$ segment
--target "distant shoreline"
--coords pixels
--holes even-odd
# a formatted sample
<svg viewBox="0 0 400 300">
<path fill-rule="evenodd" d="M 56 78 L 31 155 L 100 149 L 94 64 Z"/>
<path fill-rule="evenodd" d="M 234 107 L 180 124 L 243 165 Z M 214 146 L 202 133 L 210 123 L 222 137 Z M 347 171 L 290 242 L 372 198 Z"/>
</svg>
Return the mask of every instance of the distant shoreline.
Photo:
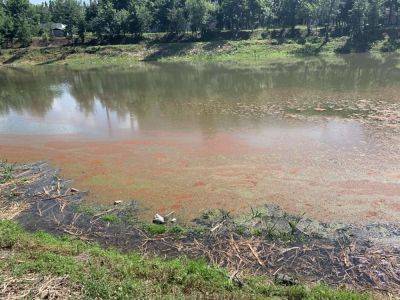
<svg viewBox="0 0 400 300">
<path fill-rule="evenodd" d="M 60 45 L 56 43 L 45 46 L 32 46 L 27 48 L 11 49 L 4 49 L 0 51 L 0 66 L 66 65 L 74 67 L 90 67 L 116 65 L 127 66 L 141 62 L 151 61 L 164 62 L 231 62 L 249 64 L 253 64 L 285 60 L 294 60 L 308 58 L 335 58 L 337 54 L 354 53 L 355 51 L 346 48 L 347 37 L 333 38 L 327 43 L 321 44 L 321 40 L 317 39 L 313 42 L 302 42 L 289 40 L 282 42 L 269 39 L 227 40 L 203 42 L 199 41 L 190 42 L 185 41 L 164 43 L 144 42 L 133 44 L 105 45 L 92 46 L 88 45 Z M 364 52 L 374 54 L 389 53 L 385 47 L 383 40 L 371 46 L 370 51 Z"/>
</svg>

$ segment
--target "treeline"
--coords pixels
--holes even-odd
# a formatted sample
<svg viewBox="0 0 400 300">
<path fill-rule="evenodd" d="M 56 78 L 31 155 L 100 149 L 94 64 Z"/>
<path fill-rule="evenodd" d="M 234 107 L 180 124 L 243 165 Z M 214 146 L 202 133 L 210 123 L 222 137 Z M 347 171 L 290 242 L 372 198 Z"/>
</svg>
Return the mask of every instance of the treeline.
<svg viewBox="0 0 400 300">
<path fill-rule="evenodd" d="M 54 0 L 38 5 L 29 4 L 29 0 L 0 0 L 0 45 L 9 46 L 18 43 L 23 46 L 29 45 L 34 36 L 48 37 L 53 33 L 42 26 L 51 22 L 66 24 L 65 33 L 67 37 L 79 37 L 83 42 L 86 32 L 91 32 L 98 40 L 107 41 L 129 35 L 139 37 L 146 32 L 167 32 L 173 34 L 191 31 L 206 38 L 208 34 L 224 30 L 230 30 L 234 32 L 259 28 L 279 28 L 294 32 L 296 25 L 306 26 L 309 35 L 316 27 L 327 40 L 330 35 L 347 35 L 354 39 L 373 39 L 389 26 L 397 26 L 400 21 L 399 12 L 400 0 L 93 0 L 89 3 L 76 0 Z"/>
</svg>

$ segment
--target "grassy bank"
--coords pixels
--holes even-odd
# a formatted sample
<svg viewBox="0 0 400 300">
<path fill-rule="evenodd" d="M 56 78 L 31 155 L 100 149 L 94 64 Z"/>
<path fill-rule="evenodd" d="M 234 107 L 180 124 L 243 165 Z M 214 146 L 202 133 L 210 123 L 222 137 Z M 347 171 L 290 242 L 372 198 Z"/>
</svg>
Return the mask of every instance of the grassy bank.
<svg viewBox="0 0 400 300">
<path fill-rule="evenodd" d="M 275 39 L 265 39 L 256 36 L 246 40 L 217 40 L 208 42 L 196 41 L 162 42 L 150 39 L 135 44 L 95 46 L 61 46 L 33 47 L 22 49 L 9 49 L 1 51 L 0 64 L 9 65 L 54 65 L 65 64 L 76 67 L 110 65 L 122 65 L 127 66 L 142 61 L 202 61 L 223 62 L 230 61 L 242 63 L 255 63 L 285 59 L 295 59 L 307 57 L 325 57 L 334 56 L 338 53 L 347 53 L 353 51 L 348 43 L 348 39 L 344 37 L 331 39 L 328 43 L 324 43 L 322 38 L 318 37 L 279 40 Z M 370 51 L 374 52 L 389 51 L 396 51 L 394 47 L 388 48 L 388 41 L 380 41 L 370 46 Z"/>
<path fill-rule="evenodd" d="M 240 284 L 231 279 L 226 270 L 211 266 L 200 260 L 193 260 L 182 258 L 167 260 L 156 258 L 145 257 L 137 253 L 130 253 L 124 254 L 117 251 L 103 249 L 96 245 L 76 240 L 69 237 L 59 238 L 40 232 L 34 234 L 28 233 L 15 223 L 8 221 L 0 221 L 0 267 L 1 271 L 0 282 L 3 287 L 0 297 L 5 297 L 13 295 L 24 295 L 28 298 L 38 296 L 51 296 L 58 295 L 63 298 L 69 295 L 73 298 L 129 299 L 136 298 L 181 298 L 190 296 L 195 297 L 253 298 L 274 297 L 286 299 L 369 299 L 368 294 L 360 294 L 345 290 L 335 290 L 321 285 L 317 285 L 311 288 L 299 285 L 293 286 L 286 286 L 274 284 L 262 277 L 249 276 L 244 278 Z"/>
</svg>

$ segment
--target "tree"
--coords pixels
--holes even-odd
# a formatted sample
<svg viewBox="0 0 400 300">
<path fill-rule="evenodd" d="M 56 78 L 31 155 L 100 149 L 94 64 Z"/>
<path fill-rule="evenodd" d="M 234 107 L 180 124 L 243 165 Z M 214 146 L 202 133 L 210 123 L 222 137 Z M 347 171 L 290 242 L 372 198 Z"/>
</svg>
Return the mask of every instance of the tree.
<svg viewBox="0 0 400 300">
<path fill-rule="evenodd" d="M 14 26 L 13 18 L 5 12 L 4 13 L 3 12 L 4 16 L 2 23 L 2 33 L 3 43 L 7 44 L 12 44 L 15 37 Z"/>
<path fill-rule="evenodd" d="M 98 10 L 99 6 L 97 1 L 90 1 L 90 3 L 88 6 L 85 4 L 84 3 L 84 8 L 85 28 L 87 31 L 94 32 L 94 30 L 92 27 L 94 19 L 96 18 L 98 14 Z"/>
<path fill-rule="evenodd" d="M 299 8 L 300 8 L 300 0 L 274 0 L 273 3 L 273 8 L 275 15 L 277 18 L 280 25 L 284 27 L 288 27 L 294 30 L 296 25 L 298 24 L 298 16 L 301 11 Z"/>
<path fill-rule="evenodd" d="M 32 40 L 32 30 L 31 26 L 28 21 L 29 20 L 24 19 L 20 20 L 20 21 L 17 26 L 16 35 L 17 40 L 21 43 L 21 46 L 26 47 L 28 47 L 30 44 Z"/>
<path fill-rule="evenodd" d="M 153 0 L 152 3 L 152 13 L 154 17 L 153 27 L 158 31 L 174 33 L 178 33 L 186 30 L 188 24 L 185 6 L 185 0 Z"/>
<path fill-rule="evenodd" d="M 359 40 L 363 38 L 364 28 L 366 24 L 367 18 L 367 2 L 364 0 L 354 0 L 353 6 L 350 12 L 350 34 L 352 39 Z"/>
<path fill-rule="evenodd" d="M 45 3 L 38 5 L 34 6 L 36 9 L 36 14 L 37 14 L 39 18 L 39 22 L 42 24 L 51 22 L 52 16 L 51 12 L 50 11 L 49 5 L 45 2 Z"/>
<path fill-rule="evenodd" d="M 399 11 L 400 1 L 398 0 L 385 0 L 385 2 L 383 4 L 384 8 L 388 11 L 387 15 L 386 24 L 389 25 L 398 25 L 399 17 Z"/>
<path fill-rule="evenodd" d="M 4 31 L 4 25 L 5 15 L 2 2 L 0 0 L 0 49 L 2 48 L 4 40 L 3 29 Z"/>
<path fill-rule="evenodd" d="M 15 38 L 23 47 L 28 46 L 31 41 L 32 37 L 32 28 L 34 25 L 34 13 L 29 3 L 29 0 L 6 0 L 3 4 L 3 13 L 4 15 L 2 28 L 2 34 L 7 43 L 13 43 Z"/>
<path fill-rule="evenodd" d="M 246 18 L 248 6 L 246 0 L 222 0 L 221 7 L 221 11 L 223 15 L 223 22 L 226 28 L 231 30 L 238 31 L 241 29 L 247 29 L 246 22 Z"/>
<path fill-rule="evenodd" d="M 331 26 L 338 15 L 339 14 L 339 10 L 340 0 L 318 0 L 317 7 L 318 7 L 317 11 L 317 15 L 319 16 L 321 24 L 324 25 L 325 39 L 326 43 L 327 42 L 329 38 L 329 34 Z"/>
<path fill-rule="evenodd" d="M 248 0 L 247 5 L 247 13 L 248 11 L 247 20 L 248 24 L 247 27 L 253 29 L 260 27 L 266 26 L 269 22 L 270 23 L 273 18 L 271 3 L 269 0 Z"/>
<path fill-rule="evenodd" d="M 108 0 L 103 0 L 99 5 L 97 13 L 92 22 L 92 27 L 94 31 L 98 38 L 102 39 L 104 38 L 109 39 L 113 39 L 121 35 L 121 33 L 125 32 L 127 28 L 127 24 L 128 12 L 125 10 L 116 10 L 113 6 L 112 2 Z"/>
<path fill-rule="evenodd" d="M 367 17 L 368 29 L 370 36 L 371 34 L 371 39 L 377 37 L 378 31 L 378 29 L 380 25 L 380 21 L 382 17 L 383 13 L 382 8 L 383 8 L 383 4 L 381 0 L 369 0 L 368 3 L 368 10 Z"/>
<path fill-rule="evenodd" d="M 215 3 L 210 2 L 206 0 L 186 0 L 186 8 L 188 15 L 188 20 L 191 30 L 194 32 L 200 31 L 203 36 L 208 30 L 209 30 L 215 27 L 216 23 L 216 13 L 217 7 Z"/>
<path fill-rule="evenodd" d="M 23 46 L 28 45 L 33 35 L 37 35 L 39 31 L 39 24 L 51 22 L 64 23 L 69 37 L 77 33 L 83 43 L 86 31 L 92 32 L 100 39 L 112 39 L 130 33 L 138 37 L 148 30 L 175 33 L 183 32 L 189 29 L 202 35 L 214 28 L 221 30 L 226 29 L 237 32 L 241 30 L 258 28 L 273 25 L 294 30 L 296 25 L 307 25 L 307 33 L 311 34 L 312 25 L 316 24 L 324 26 L 325 42 L 329 39 L 330 33 L 334 28 L 337 34 L 349 35 L 352 39 L 370 39 L 378 37 L 380 32 L 384 25 L 397 25 L 399 21 L 400 0 L 93 0 L 89 1 L 81 0 L 50 0 L 49 4 L 31 5 L 28 0 L 0 0 L 0 43 L 11 45 L 17 40 Z"/>
<path fill-rule="evenodd" d="M 318 18 L 319 9 L 317 0 L 301 0 L 300 3 L 300 12 L 299 14 L 301 19 L 305 20 L 305 21 L 307 28 L 307 35 L 311 35 L 312 26 L 313 22 L 315 22 Z"/>
<path fill-rule="evenodd" d="M 185 13 L 185 5 L 184 1 L 176 0 L 171 0 L 171 4 L 169 9 L 167 11 L 167 27 L 169 32 L 171 33 L 175 33 L 176 34 L 185 31 L 187 26 L 187 19 Z"/>
<path fill-rule="evenodd" d="M 128 32 L 135 34 L 139 36 L 145 31 L 149 30 L 153 17 L 147 1 L 143 0 L 139 1 L 131 0 L 130 4 L 128 8 L 127 27 Z"/>
<path fill-rule="evenodd" d="M 83 6 L 81 3 L 76 0 L 51 0 L 49 3 L 49 9 L 51 13 L 51 17 L 53 22 L 58 23 L 62 23 L 66 25 L 66 32 L 68 36 L 72 37 L 84 15 Z"/>
<path fill-rule="evenodd" d="M 153 19 L 153 23 L 152 24 L 155 29 L 162 32 L 168 30 L 168 19 L 167 17 L 168 13 L 168 9 L 170 8 L 172 1 L 170 0 L 155 0 L 151 3 L 153 4 L 152 9 L 153 9 L 152 13 L 154 17 Z"/>
<path fill-rule="evenodd" d="M 86 21 L 84 15 L 80 15 L 77 26 L 77 33 L 81 43 L 84 43 L 85 39 L 86 25 Z"/>
<path fill-rule="evenodd" d="M 343 34 L 344 34 L 349 32 L 350 16 L 350 12 L 353 6 L 353 4 L 354 0 L 343 0 L 339 5 L 339 12 L 337 18 L 338 29 L 340 29 Z"/>
</svg>

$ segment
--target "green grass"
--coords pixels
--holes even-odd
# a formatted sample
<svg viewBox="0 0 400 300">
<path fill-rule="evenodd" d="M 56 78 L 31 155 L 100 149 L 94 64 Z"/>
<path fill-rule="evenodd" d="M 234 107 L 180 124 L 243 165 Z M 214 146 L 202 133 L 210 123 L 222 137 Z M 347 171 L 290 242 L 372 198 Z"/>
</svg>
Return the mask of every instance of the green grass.
<svg viewBox="0 0 400 300">
<path fill-rule="evenodd" d="M 69 237 L 55 237 L 46 233 L 40 232 L 32 234 L 25 231 L 16 223 L 8 221 L 0 221 L 0 250 L 12 253 L 0 260 L 0 268 L 3 273 L 8 273 L 17 278 L 31 273 L 44 275 L 61 276 L 68 275 L 69 280 L 74 284 L 82 285 L 81 296 L 86 299 L 125 299 L 204 297 L 215 298 L 265 298 L 272 297 L 276 299 L 371 299 L 368 295 L 341 289 L 333 289 L 323 285 L 317 285 L 311 288 L 302 285 L 289 287 L 272 284 L 264 277 L 247 276 L 241 279 L 246 283 L 241 288 L 231 280 L 227 271 L 220 268 L 208 265 L 205 261 L 180 258 L 167 260 L 155 257 L 149 258 L 137 253 L 130 253 L 124 254 L 112 249 L 103 249 L 97 245 L 75 240 Z"/>
<path fill-rule="evenodd" d="M 113 223 L 117 223 L 121 221 L 119 217 L 117 215 L 113 214 L 108 214 L 101 217 L 101 219 L 105 222 Z"/>
<path fill-rule="evenodd" d="M 305 56 L 315 57 L 320 55 L 327 56 L 334 55 L 336 49 L 340 48 L 346 42 L 343 38 L 333 39 L 321 48 L 322 39 L 318 38 L 312 38 L 301 40 L 291 40 L 279 41 L 272 39 L 259 39 L 255 39 L 233 41 L 228 40 L 203 42 L 146 43 L 123 45 L 91 46 L 72 46 L 41 48 L 28 48 L 24 50 L 13 49 L 3 50 L 0 56 L 0 64 L 8 61 L 15 65 L 67 65 L 74 68 L 81 68 L 94 67 L 106 65 L 133 66 L 141 61 L 152 61 L 175 62 L 179 61 L 194 62 L 232 62 L 249 64 L 286 59 L 299 59 Z M 18 58 L 10 60 L 13 56 Z"/>
<path fill-rule="evenodd" d="M 172 225 L 174 226 L 155 224 L 144 224 L 143 226 L 146 232 L 147 232 L 152 235 L 158 235 L 166 233 L 170 233 L 178 235 L 184 234 L 188 232 L 188 229 L 183 227 L 179 225 Z"/>
<path fill-rule="evenodd" d="M 163 225 L 157 224 L 145 224 L 144 227 L 145 230 L 149 233 L 153 235 L 162 234 L 166 233 L 167 231 L 167 227 Z"/>
<path fill-rule="evenodd" d="M 327 43 L 324 42 L 324 37 L 316 35 L 308 36 L 305 27 L 299 26 L 300 34 L 295 37 L 275 35 L 280 29 L 259 29 L 252 31 L 243 31 L 236 37 L 230 32 L 221 32 L 205 41 L 200 41 L 197 36 L 187 32 L 170 40 L 165 33 L 146 33 L 142 41 L 135 44 L 91 46 L 85 45 L 73 46 L 32 47 L 24 49 L 4 49 L 0 51 L 0 65 L 5 62 L 17 65 L 68 65 L 74 68 L 87 68 L 108 65 L 117 65 L 127 67 L 133 66 L 141 61 L 184 61 L 195 62 L 199 61 L 214 62 L 233 62 L 243 64 L 252 64 L 285 59 L 294 60 L 309 57 L 333 57 L 338 53 L 345 53 L 358 51 L 357 46 L 351 43 L 348 37 L 331 37 Z M 373 53 L 394 52 L 400 50 L 400 40 L 390 40 L 386 38 L 372 43 L 364 49 Z M 88 36 L 88 40 L 92 37 Z"/>
<path fill-rule="evenodd" d="M 14 166 L 13 164 L 9 164 L 5 162 L 1 162 L 0 160 L 0 184 L 6 183 L 7 182 L 13 179 L 13 175 Z"/>
</svg>

